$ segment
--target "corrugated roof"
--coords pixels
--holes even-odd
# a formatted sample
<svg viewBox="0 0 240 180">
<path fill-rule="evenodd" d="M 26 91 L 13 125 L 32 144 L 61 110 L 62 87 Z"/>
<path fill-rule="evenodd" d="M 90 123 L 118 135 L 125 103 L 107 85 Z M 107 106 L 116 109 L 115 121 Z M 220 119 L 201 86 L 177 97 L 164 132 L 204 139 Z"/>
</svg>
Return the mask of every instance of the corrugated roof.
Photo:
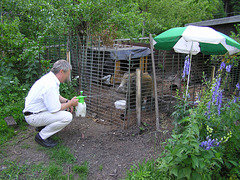
<svg viewBox="0 0 240 180">
<path fill-rule="evenodd" d="M 223 18 L 208 20 L 204 21 L 191 23 L 185 24 L 185 26 L 191 25 L 202 26 L 210 26 L 223 24 L 236 23 L 240 23 L 240 15 L 236 15 L 236 16 L 227 17 Z"/>
</svg>

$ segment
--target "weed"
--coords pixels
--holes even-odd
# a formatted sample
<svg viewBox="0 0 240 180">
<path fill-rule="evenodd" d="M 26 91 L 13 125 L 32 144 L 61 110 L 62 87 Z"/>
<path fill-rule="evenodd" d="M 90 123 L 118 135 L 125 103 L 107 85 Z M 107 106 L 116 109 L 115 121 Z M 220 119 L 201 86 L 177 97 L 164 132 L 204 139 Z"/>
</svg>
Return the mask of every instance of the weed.
<svg viewBox="0 0 240 180">
<path fill-rule="evenodd" d="M 30 147 L 30 145 L 26 143 L 25 143 L 21 145 L 21 148 L 25 149 L 29 149 Z"/>
<path fill-rule="evenodd" d="M 5 161 L 4 164 L 3 164 L 6 169 L 2 170 L 0 175 L 0 179 L 20 179 L 21 176 L 22 178 L 27 171 L 27 167 L 26 165 L 20 166 L 18 166 L 16 162 L 12 161 Z M 24 177 L 23 179 L 25 179 Z"/>
<path fill-rule="evenodd" d="M 99 165 L 99 171 L 102 171 L 103 169 L 103 165 Z"/>
<path fill-rule="evenodd" d="M 88 169 L 89 163 L 86 161 L 85 160 L 81 166 L 77 165 L 74 165 L 73 168 L 73 172 L 77 174 L 78 174 L 81 179 L 86 179 L 88 175 L 89 170 Z"/>
<path fill-rule="evenodd" d="M 126 180 L 137 180 L 154 179 L 159 179 L 160 175 L 161 175 L 156 166 L 154 160 L 145 161 L 144 159 L 144 161 L 137 166 L 138 165 L 134 165 L 129 169 L 131 170 L 127 171 L 127 176 Z"/>
<path fill-rule="evenodd" d="M 77 160 L 76 159 L 73 154 L 72 155 L 69 148 L 65 146 L 60 143 L 58 143 L 58 145 L 56 147 L 52 148 L 45 149 L 47 148 L 40 146 L 37 148 L 41 151 L 45 151 L 48 155 L 50 159 L 56 161 L 57 164 L 72 163 L 73 163 Z"/>
<path fill-rule="evenodd" d="M 62 167 L 61 167 L 58 165 L 54 163 L 54 165 L 52 162 L 48 168 L 48 172 L 50 180 L 51 179 L 59 179 L 56 177 L 60 175 L 64 172 L 63 171 Z"/>
</svg>

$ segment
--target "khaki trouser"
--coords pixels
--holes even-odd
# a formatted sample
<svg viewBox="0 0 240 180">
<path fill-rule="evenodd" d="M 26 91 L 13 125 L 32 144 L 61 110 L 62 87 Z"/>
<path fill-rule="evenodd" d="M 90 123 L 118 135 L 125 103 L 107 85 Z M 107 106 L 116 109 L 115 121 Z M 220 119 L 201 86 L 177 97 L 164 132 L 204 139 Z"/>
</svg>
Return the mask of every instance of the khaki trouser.
<svg viewBox="0 0 240 180">
<path fill-rule="evenodd" d="M 33 114 L 28 116 L 25 116 L 26 122 L 30 125 L 35 127 L 46 126 L 46 127 L 42 129 L 39 133 L 42 139 L 46 139 L 56 133 L 63 129 L 66 126 L 72 121 L 72 117 L 73 118 L 71 113 L 66 111 L 60 111 L 53 113 L 51 113 L 47 111 L 43 112 L 41 112 L 37 114 Z"/>
</svg>

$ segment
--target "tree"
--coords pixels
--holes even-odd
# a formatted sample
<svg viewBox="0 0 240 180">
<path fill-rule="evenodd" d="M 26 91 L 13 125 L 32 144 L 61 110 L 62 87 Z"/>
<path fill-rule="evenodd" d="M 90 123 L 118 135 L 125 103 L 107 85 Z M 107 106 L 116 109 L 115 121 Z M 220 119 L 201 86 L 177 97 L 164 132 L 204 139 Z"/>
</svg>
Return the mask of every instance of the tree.
<svg viewBox="0 0 240 180">
<path fill-rule="evenodd" d="M 215 14 L 219 12 L 223 12 L 222 2 L 218 0 L 201 0 L 203 1 L 195 0 L 152 0 L 150 4 L 148 0 L 136 0 L 139 4 L 141 10 L 148 12 L 148 18 L 146 21 L 146 33 L 158 34 L 170 28 L 179 26 L 183 26 L 188 23 L 200 21 L 213 18 Z"/>
<path fill-rule="evenodd" d="M 224 4 L 224 10 L 227 15 L 227 16 L 238 15 L 240 14 L 240 4 L 239 0 L 222 0 Z"/>
</svg>

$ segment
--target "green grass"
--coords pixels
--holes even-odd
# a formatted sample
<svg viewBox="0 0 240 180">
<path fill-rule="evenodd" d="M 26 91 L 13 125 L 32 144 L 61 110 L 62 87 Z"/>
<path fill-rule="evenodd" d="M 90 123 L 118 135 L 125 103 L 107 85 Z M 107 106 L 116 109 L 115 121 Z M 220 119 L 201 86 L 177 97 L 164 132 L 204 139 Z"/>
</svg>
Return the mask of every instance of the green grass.
<svg viewBox="0 0 240 180">
<path fill-rule="evenodd" d="M 126 180 L 137 180 L 154 179 L 159 179 L 160 175 L 160 174 L 157 169 L 155 165 L 155 161 L 153 160 L 144 161 L 146 160 L 142 161 L 144 162 L 137 164 L 139 165 L 134 165 L 129 169 L 131 170 L 127 170 L 127 175 Z"/>
<path fill-rule="evenodd" d="M 57 136 L 53 136 L 53 139 L 57 141 L 58 143 L 58 145 L 52 148 L 46 148 L 39 145 L 38 150 L 46 152 L 46 153 L 49 157 L 49 159 L 54 161 L 58 164 L 62 165 L 63 164 L 70 163 L 74 163 L 76 160 L 75 156 L 70 152 L 70 148 L 67 147 L 63 145 L 61 141 Z"/>
<path fill-rule="evenodd" d="M 20 164 L 17 160 L 13 161 L 8 161 L 7 149 L 12 147 L 13 144 L 16 144 L 17 140 L 14 138 L 12 138 L 11 142 L 7 142 L 2 146 L 0 146 L 0 158 L 6 160 L 0 163 L 0 168 L 2 168 L 0 172 L 0 179 L 6 180 L 21 179 L 38 179 L 61 180 L 74 179 L 77 175 L 77 179 L 81 179 L 83 180 L 87 179 L 88 174 L 89 170 L 89 163 L 86 161 L 79 165 L 76 162 L 76 158 L 71 152 L 70 148 L 63 145 L 58 136 L 54 135 L 53 139 L 58 141 L 58 145 L 53 148 L 47 148 L 40 146 L 36 149 L 45 153 L 49 157 L 46 161 L 40 162 L 36 164 L 29 162 L 23 164 Z M 21 146 L 22 149 L 29 149 L 30 145 L 24 142 Z"/>
<path fill-rule="evenodd" d="M 3 168 L 0 174 L 0 179 L 5 180 L 26 179 L 41 179 L 58 180 L 60 179 L 65 180 L 70 179 L 74 179 L 74 177 L 78 176 L 78 178 L 76 179 L 86 180 L 89 172 L 88 162 L 85 162 L 81 165 L 73 164 L 75 165 L 64 164 L 66 165 L 60 165 L 53 161 L 48 164 L 50 165 L 46 165 L 42 162 L 41 162 L 37 164 L 20 165 L 15 161 L 9 161 L 7 160 L 3 162 L 5 163 L 0 164 L 0 168 L 1 166 Z"/>
<path fill-rule="evenodd" d="M 103 165 L 99 165 L 99 171 L 102 171 L 103 169 Z"/>
<path fill-rule="evenodd" d="M 83 164 L 79 166 L 80 165 L 74 165 L 73 168 L 73 172 L 79 175 L 79 178 L 83 180 L 87 179 L 87 178 L 89 171 L 89 164 L 86 160 L 84 163 L 83 161 Z"/>
</svg>

